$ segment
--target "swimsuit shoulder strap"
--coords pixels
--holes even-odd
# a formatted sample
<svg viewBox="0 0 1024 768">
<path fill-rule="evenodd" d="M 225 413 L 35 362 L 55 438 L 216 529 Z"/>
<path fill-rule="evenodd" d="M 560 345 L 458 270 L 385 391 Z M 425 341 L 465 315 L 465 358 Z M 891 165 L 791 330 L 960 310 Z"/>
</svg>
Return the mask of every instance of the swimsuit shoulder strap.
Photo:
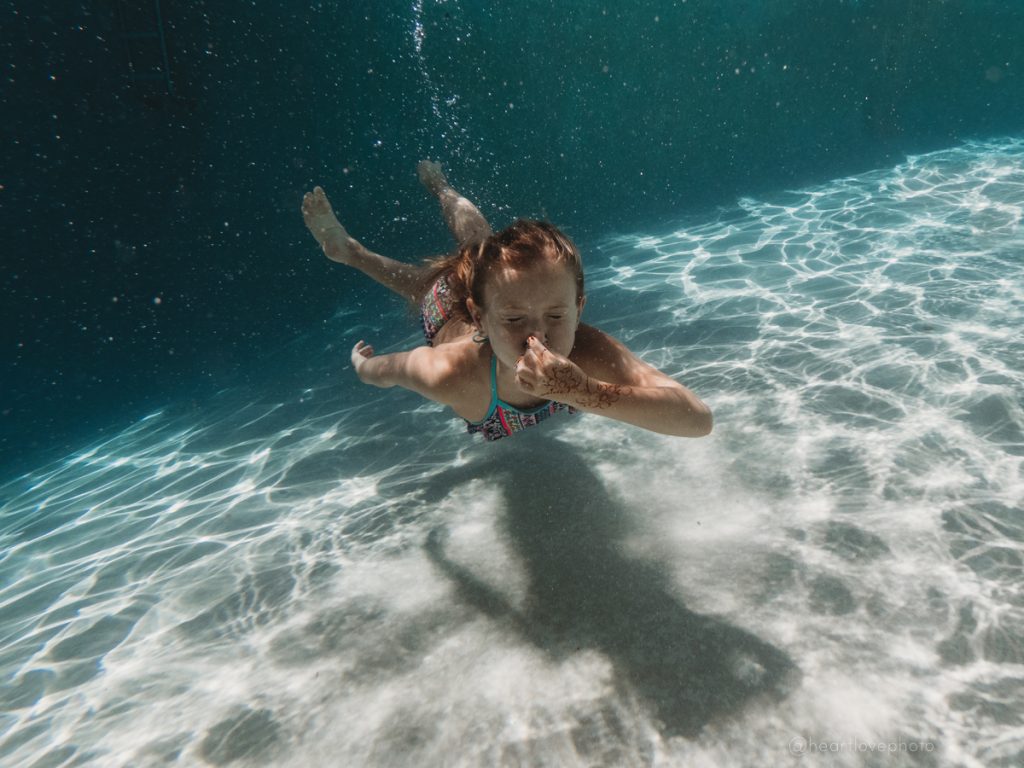
<svg viewBox="0 0 1024 768">
<path fill-rule="evenodd" d="M 490 401 L 485 419 L 489 419 L 493 416 L 498 405 L 497 385 L 496 376 L 497 360 L 496 356 L 492 352 L 491 365 L 491 374 L 490 378 L 491 384 L 491 396 Z"/>
</svg>

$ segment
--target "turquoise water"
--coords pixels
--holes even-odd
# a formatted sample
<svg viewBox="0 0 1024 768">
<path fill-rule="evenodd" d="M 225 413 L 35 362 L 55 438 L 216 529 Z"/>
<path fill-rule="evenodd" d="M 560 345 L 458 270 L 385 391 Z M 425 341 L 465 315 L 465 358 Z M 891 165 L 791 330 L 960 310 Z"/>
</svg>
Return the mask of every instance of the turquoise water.
<svg viewBox="0 0 1024 768">
<path fill-rule="evenodd" d="M 0 762 L 6 765 L 698 765 L 1019 765 L 1023 758 L 1024 370 L 1024 140 L 975 141 L 800 190 L 745 198 L 719 212 L 581 241 L 588 269 L 588 318 L 703 395 L 716 413 L 716 431 L 700 442 L 666 438 L 587 415 L 488 446 L 470 440 L 442 409 L 406 393 L 363 388 L 338 363 L 354 340 L 394 325 L 386 309 L 351 308 L 266 359 L 267 378 L 222 390 L 206 404 L 174 401 L 112 436 L 0 486 Z M 418 343 L 413 322 L 400 345 Z"/>
<path fill-rule="evenodd" d="M 5 134 L 0 146 L 0 228 L 3 238 L 0 298 L 0 477 L 31 470 L 180 397 L 197 399 L 244 378 L 261 379 L 260 360 L 346 305 L 401 307 L 381 287 L 346 279 L 320 256 L 296 218 L 303 192 L 322 184 L 354 235 L 379 252 L 408 261 L 443 252 L 451 242 L 415 178 L 418 159 L 442 160 L 454 183 L 501 227 L 517 216 L 545 217 L 585 243 L 615 232 L 662 231 L 684 215 L 699 215 L 745 196 L 760 197 L 894 165 L 906 157 L 1024 131 L 1024 4 L 1017 0 L 641 0 L 631 2 L 527 0 L 363 0 L 219 4 L 214 0 L 42 0 L 2 4 L 0 27 L 8 62 L 0 92 Z M 161 8 L 163 36 L 154 35 L 155 8 Z"/>
</svg>

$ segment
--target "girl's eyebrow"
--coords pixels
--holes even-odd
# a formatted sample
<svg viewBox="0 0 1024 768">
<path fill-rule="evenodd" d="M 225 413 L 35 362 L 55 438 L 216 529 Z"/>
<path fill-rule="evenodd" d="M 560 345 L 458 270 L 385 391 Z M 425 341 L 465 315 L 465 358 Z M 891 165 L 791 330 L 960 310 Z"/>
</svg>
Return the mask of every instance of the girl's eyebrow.
<svg viewBox="0 0 1024 768">
<path fill-rule="evenodd" d="M 504 312 L 523 312 L 527 311 L 526 309 L 517 305 L 507 305 L 500 307 L 499 311 Z M 558 310 L 567 310 L 569 305 L 560 303 L 555 305 L 549 305 L 545 311 Z"/>
</svg>

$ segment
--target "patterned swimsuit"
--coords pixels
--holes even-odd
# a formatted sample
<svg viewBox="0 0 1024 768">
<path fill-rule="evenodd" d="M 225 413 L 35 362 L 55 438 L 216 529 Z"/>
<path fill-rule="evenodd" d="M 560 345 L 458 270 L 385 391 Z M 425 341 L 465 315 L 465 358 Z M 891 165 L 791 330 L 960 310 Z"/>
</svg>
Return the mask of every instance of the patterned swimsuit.
<svg viewBox="0 0 1024 768">
<path fill-rule="evenodd" d="M 577 413 L 576 409 L 563 403 L 549 400 L 536 408 L 524 411 L 498 398 L 496 374 L 497 358 L 492 355 L 491 364 L 491 399 L 487 416 L 477 423 L 465 420 L 468 433 L 481 433 L 486 440 L 491 441 L 502 438 L 536 425 L 559 412 Z M 432 346 L 434 338 L 452 314 L 453 298 L 446 276 L 441 276 L 427 293 L 421 305 L 421 320 L 427 344 Z"/>
</svg>

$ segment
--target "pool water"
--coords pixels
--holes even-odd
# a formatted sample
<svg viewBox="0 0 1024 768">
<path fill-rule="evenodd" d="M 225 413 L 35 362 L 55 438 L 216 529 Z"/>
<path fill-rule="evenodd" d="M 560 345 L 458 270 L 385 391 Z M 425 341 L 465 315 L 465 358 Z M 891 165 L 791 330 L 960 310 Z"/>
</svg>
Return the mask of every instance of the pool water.
<svg viewBox="0 0 1024 768">
<path fill-rule="evenodd" d="M 966 144 L 818 186 L 746 199 L 713 215 L 669 221 L 659 230 L 610 233 L 583 243 L 589 298 L 586 318 L 701 394 L 716 414 L 714 435 L 695 441 L 662 437 L 591 415 L 560 419 L 490 446 L 469 437 L 453 416 L 409 393 L 361 387 L 344 362 L 353 341 L 382 332 L 395 318 L 350 309 L 268 357 L 267 378 L 223 390 L 207 404 L 172 401 L 117 434 L 0 486 L 0 762 L 6 765 L 688 765 L 1018 765 L 1024 757 L 1024 513 L 1024 140 L 1008 138 Z M 295 359 L 308 360 L 302 378 L 283 373 Z M 419 343 L 412 321 L 402 345 Z"/>
</svg>

